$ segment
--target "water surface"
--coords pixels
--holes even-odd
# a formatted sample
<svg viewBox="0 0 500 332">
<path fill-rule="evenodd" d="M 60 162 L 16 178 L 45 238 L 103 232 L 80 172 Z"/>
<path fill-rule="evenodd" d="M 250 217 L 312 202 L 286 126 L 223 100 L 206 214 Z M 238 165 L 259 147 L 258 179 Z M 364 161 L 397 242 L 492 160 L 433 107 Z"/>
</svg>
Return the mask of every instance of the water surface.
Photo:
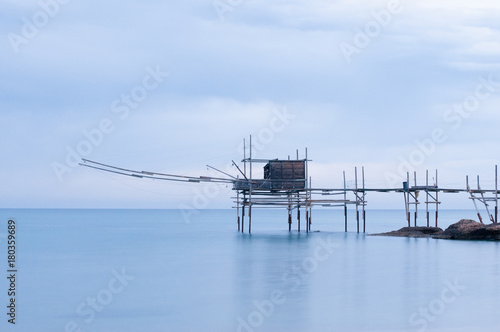
<svg viewBox="0 0 500 332">
<path fill-rule="evenodd" d="M 344 233 L 343 211 L 314 210 L 312 233 L 297 232 L 295 222 L 292 233 L 288 232 L 286 211 L 262 210 L 254 213 L 251 235 L 238 233 L 235 210 L 204 210 L 187 216 L 178 210 L 0 210 L 1 261 L 6 262 L 6 227 L 9 217 L 18 222 L 19 261 L 17 324 L 12 329 L 3 313 L 0 327 L 4 331 L 172 331 L 497 331 L 497 305 L 500 298 L 498 282 L 500 277 L 500 244 L 491 242 L 462 242 L 445 240 L 374 237 L 356 233 L 355 221 L 351 212 L 348 233 Z M 367 233 L 389 231 L 405 226 L 404 211 L 367 211 Z M 473 211 L 442 211 L 440 225 L 444 227 L 463 218 L 474 218 Z M 7 305 L 7 282 L 5 278 L 0 284 L 0 301 Z M 1 263 L 2 269 L 6 274 L 6 263 Z"/>
</svg>

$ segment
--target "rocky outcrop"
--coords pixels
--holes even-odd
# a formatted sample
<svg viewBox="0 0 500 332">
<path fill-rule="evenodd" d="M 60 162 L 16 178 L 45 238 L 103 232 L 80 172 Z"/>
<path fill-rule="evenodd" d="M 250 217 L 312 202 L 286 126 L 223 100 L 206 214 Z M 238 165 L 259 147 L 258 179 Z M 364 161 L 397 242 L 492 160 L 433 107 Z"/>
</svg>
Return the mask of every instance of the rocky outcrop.
<svg viewBox="0 0 500 332">
<path fill-rule="evenodd" d="M 428 228 L 426 227 L 405 227 L 399 230 L 386 233 L 374 234 L 372 235 L 379 236 L 410 237 L 415 238 L 432 238 L 439 239 L 464 240 L 500 241 L 500 224 L 493 224 L 485 225 L 472 220 L 463 219 L 457 223 L 450 225 L 444 232 L 441 228 L 433 227 Z"/>
<path fill-rule="evenodd" d="M 429 238 L 433 236 L 438 235 L 443 233 L 443 229 L 436 227 L 404 227 L 399 230 L 386 233 L 374 234 L 371 235 L 378 236 L 387 236 L 400 237 L 423 238 Z"/>
<path fill-rule="evenodd" d="M 463 240 L 475 240 L 500 241 L 500 224 L 493 224 L 485 225 L 472 220 L 463 219 L 457 223 L 451 225 L 441 234 L 434 237 L 437 238 L 444 239 Z"/>
</svg>

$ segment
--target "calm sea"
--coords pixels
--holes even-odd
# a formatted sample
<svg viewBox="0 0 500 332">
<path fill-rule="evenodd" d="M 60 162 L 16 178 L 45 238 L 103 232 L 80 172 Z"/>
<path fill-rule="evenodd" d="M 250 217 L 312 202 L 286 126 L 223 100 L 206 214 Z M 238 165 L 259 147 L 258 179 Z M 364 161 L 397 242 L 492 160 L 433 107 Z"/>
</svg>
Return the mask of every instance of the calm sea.
<svg viewBox="0 0 500 332">
<path fill-rule="evenodd" d="M 443 240 L 376 237 L 356 233 L 354 216 L 350 213 L 349 233 L 344 233 L 342 210 L 314 210 L 311 234 L 297 232 L 295 225 L 289 234 L 286 211 L 277 210 L 259 210 L 253 213 L 252 235 L 238 233 L 235 210 L 204 210 L 185 213 L 177 210 L 0 210 L 0 264 L 2 275 L 7 276 L 7 223 L 10 218 L 16 220 L 16 326 L 7 322 L 10 281 L 4 276 L 0 282 L 0 331 L 75 331 L 110 332 L 117 331 L 347 331 L 498 331 L 498 315 L 500 300 L 500 244 L 491 242 L 463 242 Z M 405 226 L 404 211 L 367 210 L 367 234 L 398 229 Z M 444 227 L 463 218 L 474 218 L 474 211 L 441 211 L 440 226 Z"/>
</svg>

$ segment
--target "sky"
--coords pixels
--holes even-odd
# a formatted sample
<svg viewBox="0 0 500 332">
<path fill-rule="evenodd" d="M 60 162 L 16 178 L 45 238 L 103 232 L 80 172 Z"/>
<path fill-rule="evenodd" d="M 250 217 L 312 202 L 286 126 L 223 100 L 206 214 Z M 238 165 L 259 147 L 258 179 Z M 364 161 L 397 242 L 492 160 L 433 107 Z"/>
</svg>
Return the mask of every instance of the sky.
<svg viewBox="0 0 500 332">
<path fill-rule="evenodd" d="M 366 187 L 399 188 L 409 172 L 417 172 L 418 184 L 425 184 L 425 171 L 438 169 L 440 186 L 465 189 L 465 175 L 480 175 L 482 188 L 494 189 L 494 166 L 499 163 L 500 87 L 500 2 L 492 0 L 355 1 L 315 0 L 235 0 L 147 1 L 5 0 L 0 4 L 0 200 L 0 208 L 231 208 L 233 192 L 226 186 L 172 183 L 123 177 L 77 166 L 80 157 L 122 167 L 197 176 L 215 174 L 206 168 L 207 164 L 235 175 L 239 172 L 229 164 L 243 160 L 242 141 L 252 135 L 254 156 L 261 158 L 283 158 L 309 155 L 313 187 L 341 187 L 344 169 L 352 187 L 355 167 L 365 167 Z M 368 194 L 368 208 L 404 208 L 401 194 Z M 445 195 L 441 208 L 474 208 L 466 195 Z"/>
</svg>

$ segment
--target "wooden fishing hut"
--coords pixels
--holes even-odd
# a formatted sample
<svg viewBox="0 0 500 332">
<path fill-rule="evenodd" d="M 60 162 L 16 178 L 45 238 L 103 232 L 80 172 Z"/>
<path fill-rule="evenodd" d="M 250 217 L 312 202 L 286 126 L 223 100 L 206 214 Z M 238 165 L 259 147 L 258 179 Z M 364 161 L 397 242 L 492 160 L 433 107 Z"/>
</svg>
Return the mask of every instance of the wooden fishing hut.
<svg viewBox="0 0 500 332">
<path fill-rule="evenodd" d="M 244 158 L 242 161 L 244 165 L 244 171 L 238 168 L 243 178 L 238 177 L 234 183 L 233 188 L 237 193 L 236 201 L 238 214 L 238 230 L 243 232 L 246 214 L 248 209 L 248 229 L 251 233 L 252 207 L 267 208 L 281 208 L 286 207 L 288 210 L 288 216 L 289 230 L 291 230 L 292 220 L 292 211 L 297 210 L 298 229 L 300 232 L 301 208 L 306 210 L 306 231 L 310 231 L 311 213 L 311 206 L 309 203 L 309 195 L 308 166 L 307 151 L 304 159 L 299 159 L 299 154 L 297 150 L 297 159 L 255 159 L 252 158 L 252 138 L 250 136 L 250 155 L 248 159 L 246 153 L 246 141 L 244 141 Z M 263 169 L 263 179 L 253 179 L 253 168 L 254 164 L 264 164 Z M 237 167 L 236 163 L 233 164 Z"/>
<path fill-rule="evenodd" d="M 241 174 L 233 183 L 233 188 L 237 193 L 235 200 L 237 212 L 238 231 L 244 232 L 245 217 L 248 217 L 248 232 L 251 233 L 252 213 L 252 208 L 286 208 L 288 212 L 288 219 L 289 231 L 291 231 L 294 211 L 296 212 L 297 230 L 301 231 L 302 212 L 305 212 L 305 231 L 309 232 L 311 228 L 313 206 L 334 207 L 344 207 L 346 228 L 347 232 L 347 204 L 355 204 L 357 212 L 357 229 L 359 233 L 359 214 L 358 207 L 363 206 L 363 232 L 365 228 L 365 214 L 364 167 L 362 183 L 364 187 L 357 189 L 357 168 L 356 172 L 356 187 L 353 191 L 357 197 L 355 201 L 347 199 L 347 190 L 344 172 L 344 189 L 327 189 L 313 188 L 311 184 L 312 180 L 309 176 L 308 163 L 308 150 L 305 148 L 305 158 L 300 159 L 298 149 L 296 159 L 291 159 L 289 155 L 287 159 L 252 159 L 252 137 L 250 136 L 249 158 L 247 158 L 246 142 L 244 139 L 244 148 L 243 171 L 233 160 L 233 164 Z M 257 179 L 253 177 L 254 164 L 263 164 L 263 179 Z M 342 199 L 331 199 L 326 196 L 342 195 Z M 319 195 L 323 197 L 319 198 L 312 198 Z"/>
</svg>

